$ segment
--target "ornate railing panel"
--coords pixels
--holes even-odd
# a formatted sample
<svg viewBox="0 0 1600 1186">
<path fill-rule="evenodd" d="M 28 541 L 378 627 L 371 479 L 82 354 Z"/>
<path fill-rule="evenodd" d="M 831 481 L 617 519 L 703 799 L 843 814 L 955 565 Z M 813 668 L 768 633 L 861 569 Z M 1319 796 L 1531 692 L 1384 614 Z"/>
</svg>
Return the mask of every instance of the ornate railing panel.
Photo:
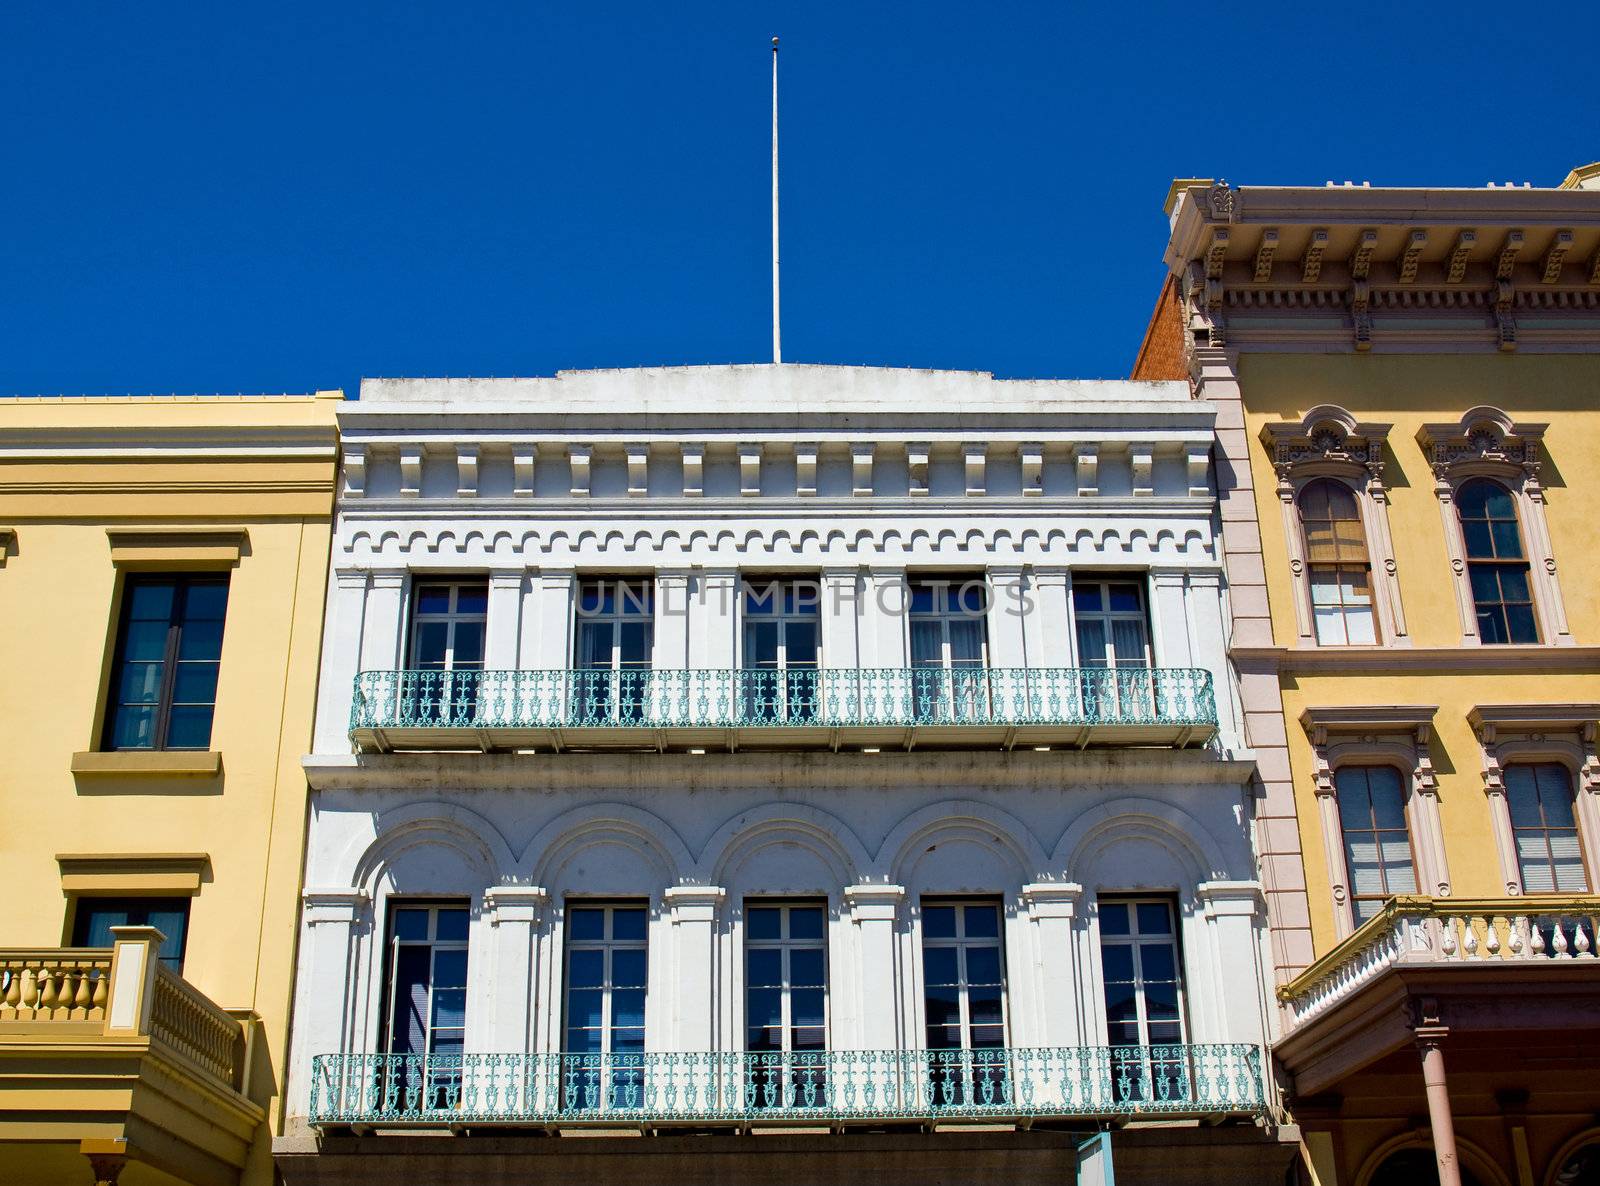
<svg viewBox="0 0 1600 1186">
<path fill-rule="evenodd" d="M 1211 674 L 1203 669 L 889 668 L 825 670 L 679 670 L 365 671 L 356 676 L 350 729 L 463 729 L 772 728 L 982 725 L 1129 725 L 1216 726 L 1217 718 Z"/>
<path fill-rule="evenodd" d="M 105 1019 L 112 955 L 109 950 L 52 948 L 37 950 L 0 950 L 0 1021 L 49 1022 L 76 1021 L 101 1022 Z"/>
<path fill-rule="evenodd" d="M 243 1038 L 239 1022 L 212 1002 L 164 965 L 158 965 L 155 970 L 149 1027 L 151 1036 L 165 1042 L 197 1065 L 230 1085 L 238 1087 Z"/>
<path fill-rule="evenodd" d="M 754 1122 L 789 1119 L 859 1120 L 953 1118 L 1255 1113 L 1264 1109 L 1261 1051 L 1243 1043 L 1142 1047 L 1017 1048 L 968 1051 L 821 1051 L 798 1053 L 489 1054 L 433 1055 L 324 1054 L 314 1057 L 309 1119 L 315 1124 L 525 1124 Z"/>
<path fill-rule="evenodd" d="M 1290 1006 L 1298 1023 L 1306 1021 L 1346 997 L 1390 967 L 1401 965 L 1453 965 L 1600 959 L 1600 895 L 1563 896 L 1539 895 L 1496 899 L 1463 899 L 1399 896 L 1388 900 L 1383 910 L 1292 981 L 1279 989 L 1278 996 Z"/>
</svg>

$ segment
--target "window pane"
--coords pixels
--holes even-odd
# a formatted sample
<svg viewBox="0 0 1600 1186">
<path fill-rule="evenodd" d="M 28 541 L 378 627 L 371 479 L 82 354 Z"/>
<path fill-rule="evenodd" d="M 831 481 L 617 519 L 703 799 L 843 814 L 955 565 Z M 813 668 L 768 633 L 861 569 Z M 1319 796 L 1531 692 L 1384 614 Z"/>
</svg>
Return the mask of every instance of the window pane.
<svg viewBox="0 0 1600 1186">
<path fill-rule="evenodd" d="M 1162 935 L 1171 933 L 1171 921 L 1169 909 L 1164 903 L 1140 903 L 1136 906 L 1139 932 L 1143 935 Z"/>
<path fill-rule="evenodd" d="M 825 911 L 822 907 L 794 907 L 789 910 L 790 937 L 794 939 L 821 939 L 824 933 Z"/>
<path fill-rule="evenodd" d="M 156 621 L 130 621 L 125 629 L 122 655 L 125 660 L 140 661 L 160 661 L 165 657 L 170 623 L 164 618 Z"/>
<path fill-rule="evenodd" d="M 447 653 L 449 627 L 446 621 L 426 621 L 415 624 L 413 659 L 418 668 L 434 668 L 443 666 Z"/>
<path fill-rule="evenodd" d="M 1131 946 L 1120 944 L 1106 946 L 1102 953 L 1103 976 L 1106 982 L 1131 982 L 1134 978 L 1133 952 Z"/>
<path fill-rule="evenodd" d="M 1506 634 L 1508 641 L 1514 644 L 1537 644 L 1538 634 L 1532 607 L 1525 604 L 1505 606 Z"/>
<path fill-rule="evenodd" d="M 173 700 L 178 703 L 203 703 L 210 704 L 215 702 L 219 665 L 215 663 L 186 662 L 178 664 L 175 676 Z"/>
<path fill-rule="evenodd" d="M 1125 935 L 1130 934 L 1130 922 L 1128 906 L 1124 903 L 1102 903 L 1099 907 L 1099 925 L 1102 934 Z"/>
<path fill-rule="evenodd" d="M 612 937 L 618 940 L 643 940 L 646 935 L 647 911 L 643 908 L 617 908 L 612 911 Z"/>
<path fill-rule="evenodd" d="M 775 620 L 747 621 L 745 627 L 745 646 L 744 663 L 747 668 L 776 667 L 778 656 L 779 624 Z"/>
<path fill-rule="evenodd" d="M 568 939 L 578 941 L 604 939 L 604 919 L 605 913 L 603 909 L 578 907 L 568 909 Z"/>
<path fill-rule="evenodd" d="M 1101 612 L 1103 608 L 1101 591 L 1099 585 L 1089 584 L 1074 584 L 1072 588 L 1072 594 L 1075 611 L 1082 613 L 1091 612 Z"/>
<path fill-rule="evenodd" d="M 165 665 L 158 662 L 130 662 L 123 665 L 117 699 L 126 704 L 153 704 L 158 701 Z"/>
<path fill-rule="evenodd" d="M 999 984 L 1002 980 L 1000 954 L 998 947 L 982 947 L 967 950 L 967 980 L 969 984 Z"/>
<path fill-rule="evenodd" d="M 1402 785 L 1399 770 L 1390 766 L 1369 767 L 1363 772 L 1371 798 L 1374 823 L 1380 828 L 1405 830 L 1406 826 Z"/>
<path fill-rule="evenodd" d="M 223 625 L 222 621 L 190 621 L 183 624 L 180 632 L 178 654 L 179 659 L 210 660 L 214 661 L 220 658 L 222 645 Z"/>
<path fill-rule="evenodd" d="M 647 953 L 641 946 L 630 949 L 617 949 L 612 952 L 612 987 L 625 988 L 641 988 L 647 985 Z"/>
<path fill-rule="evenodd" d="M 183 615 L 185 621 L 211 620 L 220 621 L 224 619 L 228 595 L 228 586 L 226 582 L 194 582 L 189 585 L 186 592 Z"/>
<path fill-rule="evenodd" d="M 989 906 L 966 906 L 964 910 L 965 935 L 969 938 L 982 938 L 997 937 L 999 933 L 999 911 L 997 907 Z"/>
<path fill-rule="evenodd" d="M 570 988 L 593 988 L 602 987 L 604 983 L 604 952 L 600 950 L 579 949 L 568 952 L 568 983 Z"/>
<path fill-rule="evenodd" d="M 436 936 L 440 941 L 463 941 L 467 939 L 470 913 L 467 909 L 444 908 L 437 911 Z"/>
<path fill-rule="evenodd" d="M 169 712 L 166 745 L 174 749 L 204 749 L 209 746 L 212 728 L 213 708 L 209 705 L 175 705 Z"/>
<path fill-rule="evenodd" d="M 457 667 L 481 667 L 484 653 L 484 624 L 479 622 L 458 622 L 455 626 L 452 654 L 453 665 Z"/>
<path fill-rule="evenodd" d="M 399 940 L 426 940 L 428 936 L 429 911 L 425 909 L 397 909 L 394 914 L 394 933 Z"/>
<path fill-rule="evenodd" d="M 1344 610 L 1344 617 L 1348 644 L 1356 645 L 1372 644 L 1377 641 L 1373 614 L 1370 609 L 1355 608 Z"/>
<path fill-rule="evenodd" d="M 594 1028 L 602 1025 L 604 993 L 603 989 L 569 989 L 567 1004 L 569 1028 Z"/>
<path fill-rule="evenodd" d="M 1495 554 L 1493 541 L 1489 524 L 1484 521 L 1472 521 L 1463 519 L 1462 526 L 1467 557 L 1471 559 L 1484 558 L 1493 558 Z"/>
<path fill-rule="evenodd" d="M 957 983 L 959 979 L 958 955 L 956 949 L 941 947 L 925 947 L 924 952 L 924 982 L 929 985 L 952 985 Z"/>
<path fill-rule="evenodd" d="M 176 585 L 170 581 L 131 581 L 127 590 L 128 605 L 128 617 L 130 621 L 156 621 L 167 623 L 172 615 Z"/>
<path fill-rule="evenodd" d="M 482 615 L 487 613 L 487 585 L 473 584 L 457 586 L 457 600 L 455 612 L 459 615 Z"/>
<path fill-rule="evenodd" d="M 451 587 L 443 584 L 435 585 L 419 585 L 416 596 L 417 613 L 422 614 L 442 614 L 449 612 Z"/>
<path fill-rule="evenodd" d="M 825 994 L 821 988 L 802 988 L 791 991 L 791 1026 L 820 1027 L 825 1024 Z"/>
<path fill-rule="evenodd" d="M 924 936 L 930 938 L 954 938 L 956 933 L 955 922 L 955 908 L 951 906 L 926 906 L 922 908 L 922 925 Z"/>
<path fill-rule="evenodd" d="M 644 1026 L 645 990 L 641 988 L 628 988 L 626 989 L 614 989 L 612 995 L 613 1025 L 620 1027 L 640 1027 Z"/>
<path fill-rule="evenodd" d="M 747 984 L 752 987 L 764 987 L 781 986 L 783 982 L 782 964 L 782 950 L 774 949 L 752 949 L 747 952 Z"/>
<path fill-rule="evenodd" d="M 790 951 L 790 983 L 795 986 L 820 986 L 825 984 L 825 962 L 823 949 L 819 948 L 799 949 Z"/>
</svg>

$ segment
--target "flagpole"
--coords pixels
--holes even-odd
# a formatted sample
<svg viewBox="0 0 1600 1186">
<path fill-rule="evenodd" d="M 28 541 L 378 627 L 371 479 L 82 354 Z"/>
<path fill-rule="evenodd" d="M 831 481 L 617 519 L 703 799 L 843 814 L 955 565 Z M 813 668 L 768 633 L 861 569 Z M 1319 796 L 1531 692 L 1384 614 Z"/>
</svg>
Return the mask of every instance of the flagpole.
<svg viewBox="0 0 1600 1186">
<path fill-rule="evenodd" d="M 773 36 L 772 41 L 772 283 L 772 348 L 774 364 L 782 363 L 780 323 L 780 291 L 778 165 L 778 61 L 779 39 Z"/>
</svg>

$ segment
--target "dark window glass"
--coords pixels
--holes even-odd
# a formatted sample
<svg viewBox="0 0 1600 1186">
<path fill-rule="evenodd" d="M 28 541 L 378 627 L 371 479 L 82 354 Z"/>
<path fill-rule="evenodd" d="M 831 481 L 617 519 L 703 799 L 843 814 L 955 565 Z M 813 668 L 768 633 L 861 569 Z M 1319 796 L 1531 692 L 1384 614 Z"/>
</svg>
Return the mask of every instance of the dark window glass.
<svg viewBox="0 0 1600 1186">
<path fill-rule="evenodd" d="M 460 1055 L 463 1045 L 468 964 L 467 945 L 469 909 L 465 903 L 410 903 L 401 901 L 391 904 L 386 982 L 385 1042 L 389 1053 L 417 1055 Z M 444 1077 L 432 1076 L 429 1092 L 454 1089 L 459 1080 L 452 1065 Z"/>
<path fill-rule="evenodd" d="M 1186 1099 L 1192 1082 L 1184 1047 L 1183 989 L 1174 903 L 1164 899 L 1102 900 L 1097 901 L 1107 1036 L 1112 1050 L 1112 1076 L 1119 1099 Z"/>
<path fill-rule="evenodd" d="M 1324 478 L 1308 484 L 1297 498 L 1304 540 L 1314 622 L 1318 642 L 1324 645 L 1369 644 L 1377 641 L 1373 613 L 1370 566 L 1360 514 L 1354 493 L 1344 483 Z"/>
<path fill-rule="evenodd" d="M 1342 767 L 1336 772 L 1335 783 L 1351 897 L 1357 924 L 1375 915 L 1389 896 L 1418 892 L 1404 808 L 1405 800 L 1400 772 L 1392 766 Z"/>
<path fill-rule="evenodd" d="M 1551 892 L 1586 893 L 1589 889 L 1584 867 L 1582 849 L 1575 818 L 1571 775 L 1565 766 L 1555 763 L 1507 765 L 1503 773 L 1523 891 L 1527 893 Z"/>
<path fill-rule="evenodd" d="M 112 927 L 129 926 L 153 926 L 165 936 L 158 953 L 161 961 L 173 971 L 181 973 L 186 942 L 190 901 L 187 897 L 169 898 L 81 898 L 77 900 L 74 917 L 72 945 L 76 947 L 109 947 L 113 945 Z"/>
<path fill-rule="evenodd" d="M 105 743 L 109 749 L 205 749 L 210 745 L 229 579 L 215 576 L 135 576 L 128 577 L 123 597 L 122 616 L 114 659 Z"/>
<path fill-rule="evenodd" d="M 1454 496 L 1465 545 L 1469 582 L 1475 606 L 1480 640 L 1486 644 L 1533 644 L 1539 641 L 1526 556 L 1522 544 L 1513 496 L 1503 485 L 1490 479 L 1477 477 L 1463 484 Z"/>
</svg>

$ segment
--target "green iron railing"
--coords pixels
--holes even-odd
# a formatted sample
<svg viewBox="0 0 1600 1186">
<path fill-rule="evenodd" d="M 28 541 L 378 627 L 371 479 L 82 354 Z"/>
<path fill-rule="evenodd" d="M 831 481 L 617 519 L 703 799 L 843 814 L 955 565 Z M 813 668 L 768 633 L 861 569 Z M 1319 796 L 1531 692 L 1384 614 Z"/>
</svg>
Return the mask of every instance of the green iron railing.
<svg viewBox="0 0 1600 1186">
<path fill-rule="evenodd" d="M 1211 673 L 1205 669 L 929 668 L 900 669 L 777 670 L 413 670 L 360 672 L 356 677 L 350 728 L 357 729 L 460 728 L 774 728 L 976 725 L 1157 725 L 1215 727 L 1217 720 Z"/>
<path fill-rule="evenodd" d="M 975 1117 L 1087 1117 L 1167 1114 L 1260 1113 L 1264 1108 L 1261 1051 L 1245 1044 L 1187 1044 L 1183 1045 L 914 1051 L 815 1051 L 791 1053 L 482 1054 L 452 1055 L 325 1054 L 314 1057 L 309 1119 L 317 1125 L 506 1123 L 559 1125 L 589 1122 L 733 1122 L 792 1119 L 863 1120 Z"/>
</svg>

